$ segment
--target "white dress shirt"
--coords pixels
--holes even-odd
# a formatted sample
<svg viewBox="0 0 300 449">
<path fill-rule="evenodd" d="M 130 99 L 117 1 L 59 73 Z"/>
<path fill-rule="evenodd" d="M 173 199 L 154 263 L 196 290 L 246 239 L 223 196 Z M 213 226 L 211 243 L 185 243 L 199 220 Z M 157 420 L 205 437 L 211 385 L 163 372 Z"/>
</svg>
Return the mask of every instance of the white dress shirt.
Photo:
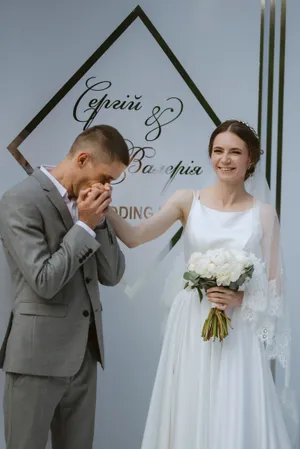
<svg viewBox="0 0 300 449">
<path fill-rule="evenodd" d="M 83 222 L 79 220 L 78 219 L 78 213 L 77 204 L 75 199 L 70 200 L 68 196 L 68 193 L 64 186 L 61 185 L 57 180 L 50 172 L 54 167 L 52 166 L 46 166 L 44 165 L 40 167 L 40 169 L 51 181 L 57 189 L 64 201 L 70 213 L 75 224 L 80 226 L 86 230 L 91 236 L 95 237 L 96 233 L 87 225 Z"/>
</svg>

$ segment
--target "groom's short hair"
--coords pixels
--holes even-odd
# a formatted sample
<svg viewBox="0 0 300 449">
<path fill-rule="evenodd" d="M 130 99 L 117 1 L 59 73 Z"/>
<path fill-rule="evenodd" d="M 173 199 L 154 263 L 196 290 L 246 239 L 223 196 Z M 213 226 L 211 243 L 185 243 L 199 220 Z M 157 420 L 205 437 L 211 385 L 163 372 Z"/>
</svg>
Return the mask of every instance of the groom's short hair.
<svg viewBox="0 0 300 449">
<path fill-rule="evenodd" d="M 117 129 L 111 126 L 102 124 L 91 127 L 79 134 L 72 145 L 68 155 L 72 156 L 79 151 L 84 151 L 85 149 L 92 152 L 92 153 L 97 159 L 104 155 L 108 156 L 110 163 L 117 160 L 121 162 L 126 166 L 128 166 L 130 161 L 128 148 L 123 137 Z"/>
</svg>

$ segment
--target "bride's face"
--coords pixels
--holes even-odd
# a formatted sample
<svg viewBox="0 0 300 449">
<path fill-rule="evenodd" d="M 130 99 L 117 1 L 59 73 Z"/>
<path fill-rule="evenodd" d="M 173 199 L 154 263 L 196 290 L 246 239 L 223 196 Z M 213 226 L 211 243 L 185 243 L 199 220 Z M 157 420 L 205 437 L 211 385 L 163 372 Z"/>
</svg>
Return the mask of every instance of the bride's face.
<svg viewBox="0 0 300 449">
<path fill-rule="evenodd" d="M 251 161 L 246 143 L 236 135 L 230 131 L 226 131 L 217 135 L 213 143 L 211 158 L 213 167 L 218 177 L 221 181 L 233 183 L 244 181 L 247 170 Z"/>
</svg>

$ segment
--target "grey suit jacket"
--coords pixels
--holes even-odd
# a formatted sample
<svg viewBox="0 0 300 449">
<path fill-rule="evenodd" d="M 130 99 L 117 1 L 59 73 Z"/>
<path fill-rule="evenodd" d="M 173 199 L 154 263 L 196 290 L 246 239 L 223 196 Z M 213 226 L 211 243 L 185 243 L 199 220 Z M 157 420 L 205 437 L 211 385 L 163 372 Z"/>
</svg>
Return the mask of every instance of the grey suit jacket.
<svg viewBox="0 0 300 449">
<path fill-rule="evenodd" d="M 120 249 L 113 231 L 108 222 L 105 229 L 95 228 L 96 238 L 92 237 L 87 231 L 74 223 L 67 207 L 55 186 L 38 168 L 32 175 L 4 194 L 0 202 L 0 234 L 12 277 L 12 282 L 15 292 L 11 317 L 0 353 L 0 367 L 6 371 L 25 374 L 53 376 L 72 376 L 78 371 L 83 360 L 87 343 L 90 319 L 94 316 L 100 355 L 99 361 L 104 368 L 104 356 L 101 312 L 102 308 L 99 296 L 98 280 L 101 284 L 112 286 L 117 284 L 123 275 L 125 267 L 124 256 Z"/>
</svg>

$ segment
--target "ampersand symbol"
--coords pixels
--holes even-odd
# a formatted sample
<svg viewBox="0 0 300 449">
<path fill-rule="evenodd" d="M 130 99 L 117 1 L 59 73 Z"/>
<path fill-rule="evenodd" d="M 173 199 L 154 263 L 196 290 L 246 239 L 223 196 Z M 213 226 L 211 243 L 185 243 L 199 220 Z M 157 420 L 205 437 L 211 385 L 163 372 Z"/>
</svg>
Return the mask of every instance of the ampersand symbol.
<svg viewBox="0 0 300 449">
<path fill-rule="evenodd" d="M 173 107 L 168 107 L 162 111 L 160 106 L 154 106 L 152 110 L 152 115 L 145 121 L 145 125 L 148 127 L 156 126 L 147 133 L 145 137 L 145 141 L 155 141 L 160 137 L 163 127 L 175 121 L 181 114 L 183 110 L 183 102 L 179 98 L 175 97 L 170 97 L 165 101 L 175 100 L 177 106 Z M 171 119 L 167 119 L 167 121 L 163 123 L 161 119 L 167 114 L 172 114 Z M 180 111 L 176 112 L 176 108 L 179 104 L 179 110 Z M 176 114 L 174 117 L 174 113 Z"/>
</svg>

